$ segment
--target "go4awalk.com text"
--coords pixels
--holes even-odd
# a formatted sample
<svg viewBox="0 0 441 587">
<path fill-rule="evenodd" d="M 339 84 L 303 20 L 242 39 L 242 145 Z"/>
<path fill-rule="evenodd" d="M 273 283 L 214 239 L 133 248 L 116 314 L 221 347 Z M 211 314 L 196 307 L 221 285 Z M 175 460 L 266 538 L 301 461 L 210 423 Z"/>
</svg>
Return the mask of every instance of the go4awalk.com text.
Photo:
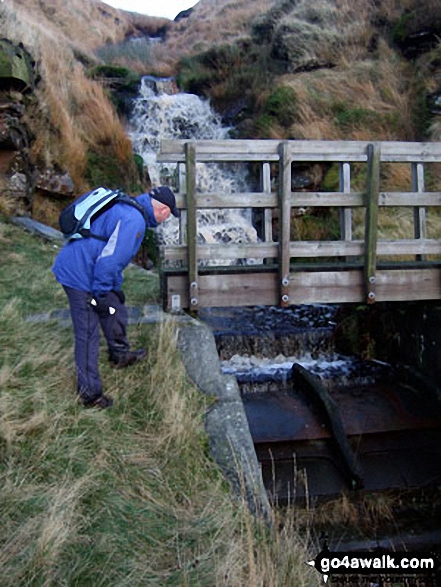
<svg viewBox="0 0 441 587">
<path fill-rule="evenodd" d="M 436 580 L 441 578 L 441 553 L 434 553 L 386 552 L 382 551 L 372 552 L 334 552 L 324 549 L 315 558 L 307 563 L 321 573 L 325 583 L 329 582 L 330 586 L 360 584 L 353 582 L 356 576 L 360 577 L 375 577 L 379 580 L 373 583 L 379 585 L 396 584 L 398 580 L 403 580 L 402 584 L 410 587 L 414 585 L 422 585 L 429 587 L 437 584 Z M 372 586 L 372 581 L 364 583 Z"/>
</svg>

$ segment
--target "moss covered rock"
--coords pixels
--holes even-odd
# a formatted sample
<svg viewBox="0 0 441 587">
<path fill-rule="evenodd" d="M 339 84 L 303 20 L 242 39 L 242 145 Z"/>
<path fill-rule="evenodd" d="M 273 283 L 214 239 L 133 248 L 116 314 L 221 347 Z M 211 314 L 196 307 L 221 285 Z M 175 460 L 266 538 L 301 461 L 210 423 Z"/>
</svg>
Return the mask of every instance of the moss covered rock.
<svg viewBox="0 0 441 587">
<path fill-rule="evenodd" d="M 16 45 L 4 38 L 0 40 L 0 89 L 5 90 L 13 89 L 21 91 L 34 87 L 35 80 L 34 71 L 34 63 L 31 57 L 22 44 Z"/>
</svg>

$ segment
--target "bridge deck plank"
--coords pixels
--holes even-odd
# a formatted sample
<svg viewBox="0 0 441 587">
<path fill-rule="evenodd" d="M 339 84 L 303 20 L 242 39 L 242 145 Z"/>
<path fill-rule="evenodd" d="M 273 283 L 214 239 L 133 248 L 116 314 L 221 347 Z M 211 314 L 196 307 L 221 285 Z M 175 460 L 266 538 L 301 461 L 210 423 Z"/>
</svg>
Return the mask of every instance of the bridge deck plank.
<svg viewBox="0 0 441 587">
<path fill-rule="evenodd" d="M 199 294 L 198 307 L 222 307 L 260 305 L 277 305 L 278 301 L 277 273 L 264 273 L 208 275 L 199 275 Z M 289 289 L 289 304 L 324 303 L 360 303 L 365 301 L 363 270 L 352 270 L 348 271 L 301 271 L 291 274 Z M 378 270 L 376 275 L 377 279 L 376 297 L 378 301 L 401 301 L 441 299 L 441 268 L 431 269 L 408 269 Z M 166 278 L 168 296 L 180 295 L 181 307 L 188 307 L 188 278 L 184 275 L 171 275 Z"/>
</svg>

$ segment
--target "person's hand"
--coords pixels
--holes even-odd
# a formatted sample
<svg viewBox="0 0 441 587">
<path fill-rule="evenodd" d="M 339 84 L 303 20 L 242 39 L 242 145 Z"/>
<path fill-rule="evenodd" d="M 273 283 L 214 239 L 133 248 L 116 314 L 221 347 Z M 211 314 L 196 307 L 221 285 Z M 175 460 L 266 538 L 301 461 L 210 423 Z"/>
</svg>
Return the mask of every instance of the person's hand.
<svg viewBox="0 0 441 587">
<path fill-rule="evenodd" d="M 109 293 L 105 293 L 107 294 L 102 294 L 95 296 L 91 299 L 91 304 L 93 309 L 99 314 L 114 314 L 116 309 L 112 306 Z"/>
</svg>

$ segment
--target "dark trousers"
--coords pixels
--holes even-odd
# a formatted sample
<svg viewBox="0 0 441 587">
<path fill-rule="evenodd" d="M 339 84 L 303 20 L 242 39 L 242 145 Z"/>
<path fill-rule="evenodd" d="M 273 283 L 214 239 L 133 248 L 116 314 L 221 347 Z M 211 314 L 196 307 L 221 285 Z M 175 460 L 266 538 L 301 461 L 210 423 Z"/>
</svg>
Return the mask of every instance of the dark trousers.
<svg viewBox="0 0 441 587">
<path fill-rule="evenodd" d="M 110 293 L 110 302 L 116 313 L 98 314 L 90 304 L 92 297 L 90 293 L 64 286 L 69 302 L 74 331 L 75 347 L 75 360 L 77 375 L 77 389 L 80 396 L 84 399 L 91 399 L 102 394 L 102 386 L 98 366 L 100 335 L 100 325 L 102 329 L 107 343 L 110 356 L 129 351 L 130 347 L 126 334 L 128 317 L 127 310 L 124 304 L 114 292 Z"/>
</svg>

